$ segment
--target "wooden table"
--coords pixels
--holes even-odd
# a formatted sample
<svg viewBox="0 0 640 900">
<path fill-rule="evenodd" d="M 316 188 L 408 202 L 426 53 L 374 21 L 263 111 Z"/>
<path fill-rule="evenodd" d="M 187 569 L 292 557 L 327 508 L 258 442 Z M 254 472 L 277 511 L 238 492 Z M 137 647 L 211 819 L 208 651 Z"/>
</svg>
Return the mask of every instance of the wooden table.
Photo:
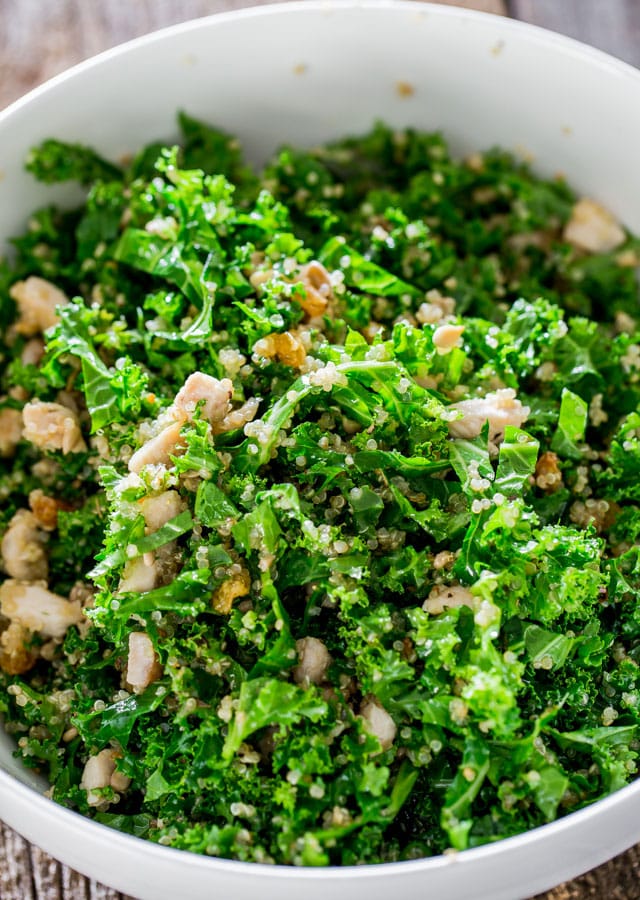
<svg viewBox="0 0 640 900">
<path fill-rule="evenodd" d="M 0 0 L 0 109 L 37 84 L 77 62 L 112 46 L 157 28 L 222 10 L 251 5 L 251 0 L 102 0 Z M 447 3 L 512 16 L 568 34 L 607 51 L 640 67 L 640 0 L 440 0 Z M 0 823 L 0 900 L 122 900 L 122 895 L 87 879 L 56 862 Z M 640 849 L 640 845 L 609 863 L 544 895 L 544 900 L 637 900 L 640 896 Z"/>
</svg>

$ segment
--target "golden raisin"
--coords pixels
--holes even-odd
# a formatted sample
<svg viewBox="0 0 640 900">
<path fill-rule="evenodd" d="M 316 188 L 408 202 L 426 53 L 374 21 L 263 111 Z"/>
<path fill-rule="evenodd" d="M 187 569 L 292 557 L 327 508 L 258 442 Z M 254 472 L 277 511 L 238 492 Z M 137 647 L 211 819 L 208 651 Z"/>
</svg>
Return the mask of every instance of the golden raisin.
<svg viewBox="0 0 640 900">
<path fill-rule="evenodd" d="M 553 493 L 559 489 L 562 485 L 562 474 L 558 465 L 558 457 L 554 452 L 548 451 L 541 455 L 537 462 L 535 471 L 536 485 L 547 493 Z"/>
<path fill-rule="evenodd" d="M 212 598 L 212 606 L 215 611 L 224 615 L 230 614 L 234 600 L 249 594 L 251 583 L 251 579 L 249 573 L 245 568 L 240 573 L 229 578 L 220 585 L 214 592 Z"/>
<path fill-rule="evenodd" d="M 42 490 L 36 489 L 29 494 L 29 505 L 39 526 L 46 530 L 51 531 L 56 529 L 58 520 L 58 513 L 62 506 L 57 500 L 44 494 Z"/>
</svg>

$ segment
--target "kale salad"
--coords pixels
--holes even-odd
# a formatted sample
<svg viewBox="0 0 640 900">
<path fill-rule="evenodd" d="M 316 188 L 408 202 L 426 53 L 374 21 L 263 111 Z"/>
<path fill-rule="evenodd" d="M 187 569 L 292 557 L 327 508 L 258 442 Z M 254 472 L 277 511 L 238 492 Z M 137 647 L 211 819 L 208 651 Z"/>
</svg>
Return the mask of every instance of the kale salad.
<svg viewBox="0 0 640 900">
<path fill-rule="evenodd" d="M 313 149 L 282 148 L 258 175 L 245 165 L 237 140 L 181 113 L 179 146 L 151 145 L 120 166 L 84 147 L 50 139 L 32 151 L 25 165 L 42 182 L 77 181 L 87 189 L 84 205 L 71 211 L 48 207 L 36 212 L 0 270 L 1 441 L 0 713 L 25 765 L 47 776 L 53 800 L 115 828 L 172 847 L 238 860 L 295 865 L 348 865 L 418 858 L 496 841 L 553 820 L 613 792 L 636 777 L 640 715 L 640 343 L 637 271 L 640 245 L 596 200 L 577 198 L 562 178 L 544 180 L 501 149 L 453 159 L 442 136 L 376 125 L 369 134 Z"/>
</svg>

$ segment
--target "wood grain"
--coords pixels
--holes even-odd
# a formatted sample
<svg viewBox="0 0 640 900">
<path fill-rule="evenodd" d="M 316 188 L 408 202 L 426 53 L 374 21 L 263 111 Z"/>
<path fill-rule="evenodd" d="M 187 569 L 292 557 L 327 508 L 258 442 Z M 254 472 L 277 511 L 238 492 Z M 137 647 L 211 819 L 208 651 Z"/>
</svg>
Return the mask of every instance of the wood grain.
<svg viewBox="0 0 640 900">
<path fill-rule="evenodd" d="M 640 3 L 636 0 L 510 0 L 509 10 L 515 17 L 571 36 L 612 54 L 636 66 L 640 66 Z"/>
<path fill-rule="evenodd" d="M 156 29 L 223 10 L 251 5 L 251 0 L 102 0 L 0 0 L 0 109 L 36 85 L 76 63 L 117 44 Z M 635 0 L 510 0 L 508 10 L 517 17 L 559 30 L 601 47 L 631 62 L 640 63 L 640 4 Z M 123 895 L 89 880 L 56 862 L 0 823 L 0 900 L 126 900 Z M 640 848 L 636 848 L 585 876 L 543 895 L 535 900 L 602 900 L 635 900 L 639 899 Z M 504 15 L 507 10 L 507 0 L 439 0 L 445 3 Z"/>
</svg>

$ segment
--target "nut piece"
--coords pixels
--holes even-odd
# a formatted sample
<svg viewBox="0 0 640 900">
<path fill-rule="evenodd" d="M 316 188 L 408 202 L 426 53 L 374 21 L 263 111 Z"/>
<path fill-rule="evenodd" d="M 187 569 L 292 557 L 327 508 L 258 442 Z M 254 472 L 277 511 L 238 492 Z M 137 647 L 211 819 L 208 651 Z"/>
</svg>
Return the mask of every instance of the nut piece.
<svg viewBox="0 0 640 900">
<path fill-rule="evenodd" d="M 169 465 L 171 455 L 179 455 L 184 448 L 185 443 L 181 436 L 182 423 L 178 422 L 167 427 L 154 437 L 142 445 L 131 457 L 128 464 L 129 472 L 138 473 L 147 465 Z"/>
<path fill-rule="evenodd" d="M 60 502 L 53 498 L 45 495 L 43 491 L 39 489 L 35 489 L 29 493 L 29 505 L 32 511 L 37 524 L 41 528 L 47 531 L 54 531 L 57 527 L 59 510 L 65 508 L 65 504 Z"/>
<path fill-rule="evenodd" d="M 260 398 L 249 398 L 240 408 L 232 409 L 220 422 L 213 425 L 212 430 L 214 434 L 221 434 L 241 428 L 246 424 L 254 419 L 260 404 Z"/>
<path fill-rule="evenodd" d="M 458 402 L 451 405 L 450 409 L 458 411 L 463 414 L 462 418 L 449 422 L 449 432 L 452 437 L 469 439 L 479 436 L 485 423 L 489 421 L 489 444 L 497 444 L 503 440 L 505 427 L 510 426 L 521 427 L 526 420 L 530 411 L 529 407 L 522 406 L 521 402 L 516 398 L 515 390 L 507 387 L 488 394 L 482 398 L 474 398 Z"/>
<path fill-rule="evenodd" d="M 108 748 L 101 751 L 96 755 L 89 758 L 85 765 L 79 787 L 87 792 L 87 801 L 90 806 L 97 806 L 105 802 L 99 791 L 105 788 L 110 787 L 118 791 L 126 791 L 130 784 L 130 778 L 116 770 L 116 761 L 120 756 L 114 749 Z"/>
<path fill-rule="evenodd" d="M 213 423 L 222 421 L 231 409 L 231 398 L 233 394 L 233 383 L 227 378 L 220 380 L 199 371 L 189 376 L 175 398 L 173 406 L 175 416 L 183 422 L 191 419 L 201 401 L 203 418 Z"/>
<path fill-rule="evenodd" d="M 0 588 L 0 613 L 32 632 L 48 637 L 59 639 L 63 637 L 70 626 L 82 624 L 84 616 L 79 602 L 72 602 L 51 592 L 41 585 L 24 583 L 9 579 Z"/>
<path fill-rule="evenodd" d="M 450 608 L 455 608 L 463 605 L 468 607 L 474 609 L 476 605 L 476 600 L 469 590 L 461 585 L 453 585 L 437 584 L 432 589 L 429 595 L 423 604 L 422 608 L 426 611 L 433 615 L 439 614 Z"/>
<path fill-rule="evenodd" d="M 58 323 L 59 319 L 55 307 L 67 305 L 69 301 L 65 294 L 53 284 L 41 278 L 34 276 L 30 276 L 24 281 L 19 281 L 12 286 L 9 292 L 11 297 L 18 304 L 19 318 L 15 327 L 19 334 L 29 337 L 42 332 Z"/>
<path fill-rule="evenodd" d="M 168 490 L 158 495 L 148 497 L 140 501 L 140 511 L 145 520 L 147 534 L 157 531 L 172 519 L 179 515 L 186 506 L 176 490 Z"/>
<path fill-rule="evenodd" d="M 433 343 L 439 355 L 445 355 L 451 352 L 455 348 L 461 346 L 461 337 L 464 331 L 464 325 L 454 325 L 446 324 L 438 327 L 433 334 Z"/>
<path fill-rule="evenodd" d="M 17 446 L 22 436 L 22 413 L 16 409 L 5 407 L 0 412 L 0 457 L 4 458 L 8 458 L 14 455 Z"/>
<path fill-rule="evenodd" d="M 156 586 L 158 574 L 157 565 L 152 555 L 150 560 L 147 554 L 128 561 L 123 570 L 121 579 L 118 588 L 118 593 L 130 592 L 137 593 L 143 593 L 151 590 Z"/>
<path fill-rule="evenodd" d="M 327 671 L 331 663 L 332 659 L 324 643 L 319 639 L 312 637 L 307 637 L 296 641 L 296 648 L 298 655 L 298 664 L 292 671 L 293 678 L 296 683 L 307 686 L 311 684 L 321 684 L 325 679 Z"/>
<path fill-rule="evenodd" d="M 38 526 L 38 522 L 33 513 L 28 510 L 22 509 L 17 511 L 10 521 L 8 528 L 2 539 L 1 547 L 2 559 L 5 571 L 13 578 L 29 581 L 47 580 L 48 575 L 48 562 L 44 546 L 46 537 Z"/>
<path fill-rule="evenodd" d="M 239 574 L 230 577 L 221 584 L 214 592 L 212 598 L 212 606 L 215 611 L 224 615 L 230 614 L 234 600 L 249 595 L 251 584 L 251 580 L 249 572 L 243 568 Z"/>
<path fill-rule="evenodd" d="M 42 449 L 52 451 L 61 450 L 63 454 L 85 452 L 87 447 L 82 435 L 76 414 L 68 408 L 57 403 L 35 400 L 26 404 L 23 410 L 24 432 L 24 437 Z"/>
<path fill-rule="evenodd" d="M 288 331 L 284 333 L 274 333 L 267 335 L 256 342 L 253 348 L 253 352 L 262 357 L 269 359 L 275 358 L 284 364 L 298 369 L 303 365 L 306 358 L 306 349 L 301 340 Z"/>
<path fill-rule="evenodd" d="M 36 662 L 38 656 L 37 652 L 28 648 L 28 644 L 33 634 L 17 622 L 11 622 L 8 627 L 0 635 L 0 669 L 10 675 L 17 675 L 22 674 L 30 670 Z"/>
<path fill-rule="evenodd" d="M 41 361 L 45 351 L 45 346 L 44 342 L 41 338 L 35 337 L 26 342 L 21 354 L 21 362 L 25 365 L 32 365 L 37 366 Z"/>
<path fill-rule="evenodd" d="M 232 414 L 231 399 L 233 392 L 233 383 L 227 378 L 220 380 L 198 371 L 190 375 L 176 396 L 173 404 L 166 412 L 168 425 L 152 438 L 144 443 L 131 457 L 128 466 L 130 472 L 139 473 L 146 465 L 169 465 L 171 456 L 181 454 L 186 444 L 180 433 L 183 424 L 191 420 L 199 404 L 202 403 L 202 415 L 210 421 L 214 432 L 228 430 L 226 423 L 228 416 Z M 257 409 L 258 401 L 253 401 L 252 410 L 246 409 L 243 414 L 248 417 L 242 422 L 250 421 Z"/>
<path fill-rule="evenodd" d="M 392 746 L 397 732 L 397 728 L 393 719 L 380 703 L 375 697 L 369 697 L 363 703 L 360 708 L 360 712 L 368 731 L 376 737 L 380 743 L 382 751 L 388 750 Z"/>
<path fill-rule="evenodd" d="M 141 693 L 147 687 L 161 677 L 163 671 L 158 659 L 151 638 L 144 632 L 134 632 L 129 635 L 127 667 L 125 680 L 135 693 Z"/>
<path fill-rule="evenodd" d="M 325 311 L 332 293 L 332 287 L 330 275 L 326 269 L 320 262 L 313 260 L 300 270 L 300 280 L 304 287 L 306 295 L 303 299 L 299 300 L 301 307 L 306 314 L 308 318 L 314 318 L 322 315 Z"/>
<path fill-rule="evenodd" d="M 609 211 L 595 201 L 588 199 L 582 199 L 574 205 L 570 218 L 565 227 L 563 236 L 565 240 L 581 250 L 593 253 L 605 253 L 614 249 L 624 242 L 626 237 L 625 232 Z"/>
</svg>

